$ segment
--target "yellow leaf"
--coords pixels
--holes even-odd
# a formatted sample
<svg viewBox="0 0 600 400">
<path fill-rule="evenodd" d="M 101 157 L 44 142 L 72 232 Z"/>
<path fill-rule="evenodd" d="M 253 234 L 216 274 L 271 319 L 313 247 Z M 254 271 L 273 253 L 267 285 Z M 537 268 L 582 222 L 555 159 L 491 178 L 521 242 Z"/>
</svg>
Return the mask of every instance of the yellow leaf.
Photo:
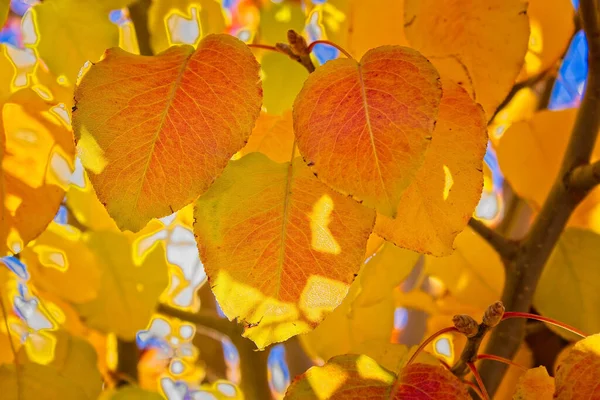
<svg viewBox="0 0 600 400">
<path fill-rule="evenodd" d="M 293 147 L 294 138 L 292 116 L 292 112 L 289 110 L 280 115 L 273 115 L 262 112 L 250 137 L 247 144 L 239 153 L 240 157 L 253 152 L 259 152 L 264 154 L 272 160 L 279 163 L 288 161 Z"/>
<path fill-rule="evenodd" d="M 517 385 L 513 400 L 552 400 L 555 388 L 554 382 L 554 378 L 550 377 L 545 367 L 541 366 L 539 367 L 527 370 L 520 378 Z"/>
<path fill-rule="evenodd" d="M 223 174 L 196 203 L 194 228 L 200 252 L 213 292 L 228 319 L 237 318 L 244 322 L 246 329 L 244 335 L 253 340 L 260 348 L 312 329 L 343 300 L 364 256 L 367 240 L 373 224 L 374 213 L 348 198 L 334 192 L 316 179 L 299 156 L 291 163 L 276 164 L 260 153 L 251 153 L 240 160 L 231 162 Z"/>
<path fill-rule="evenodd" d="M 274 2 L 265 2 L 260 9 L 260 23 L 258 27 L 257 37 L 259 38 L 261 43 L 272 45 L 279 43 L 287 43 L 287 31 L 291 29 L 297 32 L 301 32 L 304 27 L 305 21 L 305 14 L 303 10 L 304 5 L 299 2 L 281 2 L 278 5 Z"/>
<path fill-rule="evenodd" d="M 512 87 L 521 69 L 527 49 L 529 36 L 529 21 L 527 15 L 527 2 L 523 0 L 405 0 L 405 32 L 411 45 L 432 60 L 442 75 L 448 77 L 474 91 L 476 101 L 482 105 L 489 119 Z"/>
<path fill-rule="evenodd" d="M 600 306 L 600 270 L 596 267 L 600 261 L 600 254 L 598 250 L 600 243 L 600 235 L 593 232 L 575 228 L 567 228 L 563 233 L 553 251 L 540 279 L 534 298 L 534 305 L 541 314 L 573 326 L 585 332 L 600 332 L 600 316 L 596 311 Z"/>
<path fill-rule="evenodd" d="M 0 0 L 0 28 L 3 27 L 7 19 L 9 13 L 10 7 L 10 0 Z"/>
<path fill-rule="evenodd" d="M 0 366 L 0 384 L 3 400 L 71 399 L 75 400 L 86 399 L 93 400 L 97 398 L 102 388 L 102 379 L 96 365 L 96 353 L 89 343 L 81 339 L 73 337 L 61 331 L 51 333 L 57 340 L 49 363 L 43 365 L 30 361 L 22 350 L 19 354 L 18 368 L 15 364 Z"/>
<path fill-rule="evenodd" d="M 155 53 L 160 53 L 173 45 L 186 44 L 197 46 L 202 37 L 214 33 L 223 33 L 226 27 L 223 9 L 218 0 L 154 0 L 150 6 L 148 18 L 151 35 L 151 45 Z"/>
<path fill-rule="evenodd" d="M 360 58 L 369 50 L 375 47 L 386 45 L 394 45 L 409 46 L 404 34 L 404 28 L 402 22 L 404 18 L 404 0 L 371 0 L 367 2 L 360 0 L 329 0 L 329 1 L 313 7 L 309 14 L 306 28 L 310 36 L 327 39 L 341 46 L 356 58 Z"/>
<path fill-rule="evenodd" d="M 293 110 L 294 128 L 299 150 L 305 159 L 322 181 L 341 193 L 348 194 L 384 215 L 395 217 L 402 192 L 408 187 L 424 160 L 425 153 L 429 145 L 437 116 L 442 93 L 438 74 L 430 62 L 419 53 L 411 49 L 398 46 L 384 46 L 369 50 L 358 63 L 355 59 L 339 59 L 328 62 L 309 76 L 295 101 Z"/>
<path fill-rule="evenodd" d="M 68 184 L 73 167 L 74 148 L 72 134 L 57 112 L 55 104 L 47 103 L 30 89 L 24 89 L 12 95 L 2 110 L 2 120 L 0 126 L 0 149 L 3 141 L 5 145 L 0 178 L 0 205 L 3 209 L 0 224 L 0 254 L 17 253 L 23 249 L 27 243 L 39 235 L 51 221 L 58 210 Z"/>
<path fill-rule="evenodd" d="M 454 252 L 451 256 L 439 258 L 426 255 L 425 264 L 425 269 L 427 273 L 439 279 L 447 286 L 449 291 L 460 301 L 484 309 L 500 298 L 504 282 L 504 266 L 497 252 L 483 239 L 468 227 L 456 239 Z"/>
<path fill-rule="evenodd" d="M 107 11 L 100 2 L 89 2 L 83 6 L 74 0 L 50 0 L 37 4 L 31 8 L 24 17 L 24 25 L 29 33 L 24 40 L 27 46 L 35 50 L 48 66 L 55 76 L 64 76 L 70 84 L 74 84 L 81 68 L 88 61 L 94 62 L 98 61 L 106 49 L 117 46 L 119 42 L 119 36 L 118 27 L 109 20 Z"/>
<path fill-rule="evenodd" d="M 294 101 L 301 89 L 308 76 L 307 70 L 297 62 L 282 54 L 270 52 L 263 55 L 261 61 L 261 76 L 263 80 L 264 98 L 264 107 L 269 114 L 281 114 L 292 108 Z M 289 153 L 287 158 L 289 161 Z"/>
<path fill-rule="evenodd" d="M 425 161 L 419 170 L 415 178 L 400 198 L 395 219 L 379 214 L 376 221 L 375 232 L 398 246 L 423 253 L 444 256 L 452 253 L 454 239 L 465 227 L 480 199 L 483 185 L 483 159 L 487 144 L 486 122 L 484 112 L 459 85 L 449 80 L 443 80 L 443 95 L 431 146 L 426 154 Z"/>
<path fill-rule="evenodd" d="M 396 375 L 378 365 L 376 361 L 364 355 L 342 355 L 330 359 L 323 367 L 313 367 L 295 379 L 287 390 L 285 400 L 334 399 L 338 400 L 379 399 L 388 398 Z"/>
<path fill-rule="evenodd" d="M 595 399 L 598 395 L 598 384 L 600 381 L 600 334 L 595 334 L 577 342 L 569 352 L 567 356 L 558 367 L 555 378 L 556 390 L 554 394 L 554 399 L 561 400 Z"/>
<path fill-rule="evenodd" d="M 536 74 L 549 69 L 557 64 L 570 42 L 575 31 L 574 20 L 574 10 L 572 2 L 568 0 L 529 0 L 529 5 L 527 11 L 530 23 L 529 47 L 525 59 L 525 63 L 520 75 L 520 80 L 524 80 Z"/>
<path fill-rule="evenodd" d="M 86 235 L 85 241 L 87 245 L 97 258 L 102 275 L 98 294 L 93 300 L 76 305 L 76 309 L 89 326 L 106 333 L 113 332 L 119 337 L 126 340 L 134 339 L 137 331 L 146 327 L 157 304 L 161 293 L 168 285 L 167 264 L 164 247 L 159 244 L 153 247 L 139 258 L 132 245 L 133 240 L 121 233 L 105 232 L 92 232 Z"/>
<path fill-rule="evenodd" d="M 73 125 L 77 139 L 80 156 L 98 196 L 120 228 L 138 231 L 152 218 L 166 216 L 187 205 L 208 188 L 225 167 L 232 155 L 243 147 L 259 115 L 262 91 L 258 75 L 258 64 L 249 49 L 240 40 L 228 35 L 221 34 L 204 37 L 197 50 L 190 46 L 176 46 L 156 56 L 146 57 L 131 54 L 117 48 L 109 50 L 103 60 L 91 67 L 75 91 L 76 110 L 73 114 Z"/>
<path fill-rule="evenodd" d="M 14 64 L 8 54 L 8 47 L 4 44 L 0 44 L 0 75 L 3 79 L 0 79 L 0 104 L 3 104 L 10 96 L 13 91 L 14 85 L 14 78 L 16 74 L 16 69 Z"/>
<path fill-rule="evenodd" d="M 392 371 L 394 367 L 384 360 L 388 351 L 396 354 L 397 345 L 390 344 L 390 339 L 394 325 L 395 300 L 393 291 L 410 273 L 420 256 L 416 253 L 398 248 L 390 243 L 385 243 L 362 267 L 357 277 L 352 284 L 348 294 L 340 306 L 335 309 L 315 330 L 301 337 L 302 342 L 313 358 L 317 357 L 326 360 L 334 356 L 351 353 L 367 355 Z M 373 346 L 365 346 L 368 342 Z"/>
<path fill-rule="evenodd" d="M 57 295 L 72 303 L 82 303 L 93 300 L 97 296 L 100 285 L 101 273 L 98 264 L 97 256 L 87 247 L 83 240 L 81 232 L 74 228 L 67 225 L 60 225 L 53 222 L 48 227 L 33 243 L 23 250 L 21 257 L 31 275 L 31 280 L 38 289 Z"/>
<path fill-rule="evenodd" d="M 150 392 L 134 386 L 129 385 L 118 389 L 113 389 L 105 391 L 102 393 L 98 400 L 163 400 L 164 398 L 159 394 L 155 392 Z"/>
</svg>

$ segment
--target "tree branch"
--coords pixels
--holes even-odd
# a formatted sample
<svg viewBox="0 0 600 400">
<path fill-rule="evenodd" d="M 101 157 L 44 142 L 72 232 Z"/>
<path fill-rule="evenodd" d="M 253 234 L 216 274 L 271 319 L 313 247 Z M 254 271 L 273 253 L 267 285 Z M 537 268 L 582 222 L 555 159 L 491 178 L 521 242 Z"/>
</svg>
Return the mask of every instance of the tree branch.
<svg viewBox="0 0 600 400">
<path fill-rule="evenodd" d="M 480 221 L 472 217 L 469 221 L 469 226 L 493 247 L 500 255 L 505 260 L 509 260 L 515 257 L 518 250 L 518 243 L 510 239 L 506 238 Z"/>
<path fill-rule="evenodd" d="M 150 43 L 150 34 L 148 24 L 148 13 L 152 0 L 138 0 L 129 7 L 129 11 L 130 17 L 134 26 L 138 45 L 141 55 L 150 56 L 154 54 Z"/>
<path fill-rule="evenodd" d="M 507 310 L 522 312 L 529 311 L 538 282 L 544 267 L 566 224 L 573 211 L 586 196 L 589 190 L 580 190 L 568 185 L 570 176 L 576 168 L 588 164 L 595 144 L 600 122 L 600 27 L 597 0 L 580 0 L 580 14 L 584 30 L 588 39 L 589 51 L 589 68 L 587 86 L 561 167 L 559 174 L 550 192 L 528 234 L 521 243 L 517 254 L 510 262 L 510 273 L 507 277 L 502 300 Z M 512 359 L 522 343 L 525 333 L 525 320 L 516 319 L 505 322 L 493 330 L 485 353 L 497 355 L 505 358 Z M 506 365 L 483 361 L 480 370 L 490 395 L 494 393 L 499 385 L 506 370 Z"/>
<path fill-rule="evenodd" d="M 570 175 L 567 184 L 568 188 L 577 191 L 589 191 L 600 184 L 600 160 L 594 163 L 580 166 L 574 169 Z"/>
</svg>

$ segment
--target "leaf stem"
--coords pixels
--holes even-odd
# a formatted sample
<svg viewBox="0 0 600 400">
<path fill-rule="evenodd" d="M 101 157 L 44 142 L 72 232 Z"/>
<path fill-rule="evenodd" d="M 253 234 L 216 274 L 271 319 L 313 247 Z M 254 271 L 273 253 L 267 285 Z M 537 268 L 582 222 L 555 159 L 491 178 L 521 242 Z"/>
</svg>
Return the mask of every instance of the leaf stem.
<svg viewBox="0 0 600 400">
<path fill-rule="evenodd" d="M 510 240 L 486 225 L 482 222 L 472 217 L 469 221 L 468 225 L 494 248 L 504 260 L 510 260 L 515 256 L 519 248 L 517 242 Z"/>
<path fill-rule="evenodd" d="M 247 45 L 249 47 L 258 49 L 271 51 L 287 55 L 287 53 L 279 48 L 275 46 L 260 44 L 256 44 L 252 43 Z"/>
<path fill-rule="evenodd" d="M 477 356 L 477 360 L 483 360 L 483 359 L 496 361 L 512 366 L 514 366 L 525 371 L 527 370 L 527 368 L 519 364 L 514 362 L 511 360 L 501 357 L 489 354 L 480 354 Z"/>
<path fill-rule="evenodd" d="M 485 400 L 490 400 L 489 394 L 487 392 L 484 384 L 483 383 L 482 379 L 477 369 L 473 363 L 469 362 L 470 363 L 466 363 L 473 374 L 481 391 L 482 398 Z"/>
<path fill-rule="evenodd" d="M 443 334 L 451 332 L 458 332 L 458 329 L 453 326 L 454 327 L 448 327 L 440 330 L 436 332 L 420 344 L 406 364 L 406 366 L 410 365 L 417 357 L 422 350 L 437 337 Z"/>
<path fill-rule="evenodd" d="M 559 173 L 546 200 L 526 237 L 519 244 L 519 251 L 509 263 L 502 300 L 507 309 L 517 312 L 529 312 L 540 276 L 558 240 L 572 213 L 586 196 L 590 190 L 579 190 L 568 184 L 571 175 L 576 168 L 589 163 L 600 126 L 600 18 L 597 0 L 581 0 L 579 8 L 582 25 L 588 40 L 589 68 L 586 88 L 563 160 Z M 485 353 L 513 359 L 525 336 L 525 319 L 521 319 L 501 324 L 493 331 Z M 497 363 L 483 363 L 481 367 L 481 375 L 487 386 L 488 392 L 493 395 L 501 382 L 507 366 Z"/>
<path fill-rule="evenodd" d="M 588 335 L 582 331 L 574 327 L 551 318 L 541 316 L 529 313 L 521 312 L 506 312 L 503 317 L 502 320 L 513 318 L 521 318 L 532 319 L 540 321 L 551 324 L 555 326 L 560 327 L 566 330 L 576 334 L 582 337 L 582 338 L 586 338 Z"/>
<path fill-rule="evenodd" d="M 462 380 L 462 383 L 467 385 L 478 395 L 480 399 L 484 399 L 484 396 L 478 386 L 474 383 L 467 380 Z"/>
<path fill-rule="evenodd" d="M 340 46 L 328 40 L 316 40 L 311 43 L 308 47 L 308 52 L 312 52 L 315 46 L 319 44 L 322 44 L 331 46 L 335 48 L 345 55 L 346 57 L 350 59 L 354 59 L 351 54 L 344 49 Z"/>
</svg>

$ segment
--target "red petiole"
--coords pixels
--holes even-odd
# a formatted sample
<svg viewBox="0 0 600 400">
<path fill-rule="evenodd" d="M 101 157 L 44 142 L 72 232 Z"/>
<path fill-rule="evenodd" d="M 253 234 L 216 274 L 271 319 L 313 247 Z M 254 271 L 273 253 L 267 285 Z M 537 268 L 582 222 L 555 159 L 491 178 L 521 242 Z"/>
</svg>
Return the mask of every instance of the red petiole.
<svg viewBox="0 0 600 400">
<path fill-rule="evenodd" d="M 576 328 L 553 319 L 529 313 L 519 312 L 505 312 L 502 318 L 502 320 L 513 318 L 523 318 L 532 319 L 540 321 L 551 324 L 555 326 L 560 327 L 566 330 L 576 334 L 584 338 L 588 336 L 587 334 L 581 331 Z"/>
</svg>

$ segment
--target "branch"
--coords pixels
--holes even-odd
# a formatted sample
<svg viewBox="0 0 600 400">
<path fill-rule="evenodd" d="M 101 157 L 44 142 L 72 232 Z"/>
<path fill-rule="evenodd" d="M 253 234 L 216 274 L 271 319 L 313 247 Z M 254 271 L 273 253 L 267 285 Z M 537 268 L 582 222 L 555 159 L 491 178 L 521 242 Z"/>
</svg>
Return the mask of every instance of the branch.
<svg viewBox="0 0 600 400">
<path fill-rule="evenodd" d="M 130 17 L 134 26 L 138 45 L 141 55 L 150 56 L 154 54 L 150 43 L 150 34 L 148 24 L 148 10 L 153 0 L 138 0 L 129 7 L 129 11 Z"/>
<path fill-rule="evenodd" d="M 528 312 L 542 271 L 573 211 L 587 195 L 588 190 L 582 190 L 568 185 L 570 177 L 577 168 L 588 164 L 595 144 L 600 122 L 600 19 L 597 0 L 580 0 L 580 14 L 583 28 L 588 39 L 589 59 L 589 69 L 586 89 L 560 170 L 551 190 L 528 234 L 520 244 L 519 252 L 510 263 L 511 273 L 507 274 L 502 300 L 507 309 L 516 312 Z M 525 333 L 525 320 L 519 319 L 505 322 L 493 330 L 485 352 L 509 359 L 513 358 L 522 343 Z M 494 394 L 499 385 L 506 370 L 505 365 L 483 361 L 480 370 L 490 395 Z"/>
<path fill-rule="evenodd" d="M 581 166 L 574 169 L 569 176 L 567 184 L 570 190 L 586 192 L 592 190 L 596 186 L 600 184 L 600 160 L 594 163 Z"/>
<path fill-rule="evenodd" d="M 475 218 L 471 218 L 469 221 L 469 226 L 491 245 L 499 254 L 504 260 L 509 260 L 514 258 L 519 248 L 518 243 L 510 239 L 506 238 L 502 235 Z"/>
<path fill-rule="evenodd" d="M 215 313 L 201 310 L 195 313 L 188 312 L 163 304 L 158 305 L 157 312 L 170 317 L 174 317 L 187 322 L 207 328 L 226 335 L 234 342 L 243 333 L 243 329 L 239 324 L 220 317 Z"/>
</svg>

